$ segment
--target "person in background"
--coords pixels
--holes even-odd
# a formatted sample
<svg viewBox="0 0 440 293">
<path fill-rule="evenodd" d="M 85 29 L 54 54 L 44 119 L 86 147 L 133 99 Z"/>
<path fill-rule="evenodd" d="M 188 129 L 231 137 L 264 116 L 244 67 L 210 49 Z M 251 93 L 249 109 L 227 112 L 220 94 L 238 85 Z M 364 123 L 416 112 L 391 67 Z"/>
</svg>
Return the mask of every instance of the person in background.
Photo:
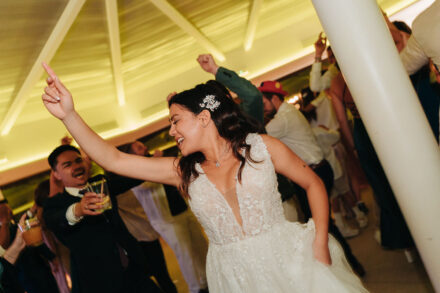
<svg viewBox="0 0 440 293">
<path fill-rule="evenodd" d="M 12 229 L 13 220 L 12 216 L 13 216 L 11 208 L 10 208 L 6 199 L 2 199 L 0 202 L 0 256 L 2 256 L 7 248 L 9 247 L 10 243 Z"/>
<path fill-rule="evenodd" d="M 163 251 L 159 241 L 159 234 L 152 226 L 142 206 L 131 189 L 115 196 L 118 203 L 118 211 L 127 228 L 130 233 L 137 241 L 146 259 L 146 265 L 148 273 L 155 278 L 160 288 L 166 293 L 177 293 L 177 290 L 169 274 L 165 260 Z M 111 172 L 106 172 L 106 175 L 109 181 L 120 181 L 124 179 L 123 177 Z M 132 142 L 118 147 L 118 149 L 124 150 L 131 148 Z M 134 185 L 142 184 L 143 180 L 138 180 Z"/>
<path fill-rule="evenodd" d="M 72 293 L 83 293 L 158 292 L 162 291 L 147 276 L 144 264 L 145 260 L 136 240 L 130 234 L 118 214 L 117 203 L 113 195 L 123 193 L 129 185 L 125 182 L 114 182 L 108 181 L 108 185 L 112 202 L 112 209 L 104 211 L 100 210 L 102 200 L 97 194 L 90 192 L 84 192 L 84 188 L 91 182 L 103 179 L 102 175 L 89 178 L 88 169 L 78 149 L 69 145 L 61 145 L 53 150 L 47 159 L 56 179 L 61 180 L 64 187 L 63 192 L 47 199 L 44 204 L 43 211 L 43 216 L 45 224 L 70 251 L 71 263 Z"/>
<path fill-rule="evenodd" d="M 237 94 L 238 98 L 238 103 L 241 110 L 258 123 L 264 126 L 264 116 L 262 95 L 254 85 L 248 80 L 239 76 L 238 74 L 231 70 L 217 65 L 212 55 L 210 54 L 203 54 L 198 56 L 197 61 L 203 70 L 215 76 L 215 79 L 226 87 L 231 91 Z"/>
<path fill-rule="evenodd" d="M 311 91 L 316 92 L 321 92 L 329 88 L 333 79 L 339 72 L 333 52 L 330 46 L 327 46 L 327 39 L 323 35 L 323 31 L 319 35 L 318 40 L 314 43 L 315 49 L 315 57 L 314 62 L 311 69 L 309 82 Z M 327 57 L 330 64 L 327 70 L 322 74 L 322 56 L 327 47 L 327 50 Z"/>
<path fill-rule="evenodd" d="M 199 293 L 207 292 L 207 284 L 205 268 L 208 245 L 200 226 L 181 195 L 174 186 L 160 184 L 149 182 L 143 182 L 143 183 L 131 189 L 131 191 L 140 203 L 152 226 L 161 236 L 174 252 L 178 261 L 183 276 L 191 293 Z M 126 153 L 146 157 L 151 157 L 146 146 L 138 140 L 120 147 L 118 149 Z M 163 157 L 163 153 L 157 150 L 152 157 Z"/>
<path fill-rule="evenodd" d="M 14 261 L 14 271 L 15 269 L 17 279 L 23 289 L 29 293 L 57 293 L 58 289 L 55 281 L 51 273 L 48 263 L 48 259 L 53 257 L 53 255 L 46 245 L 42 244 L 34 246 L 30 245 L 25 247 L 24 248 Z M 6 242 L 15 237 L 17 226 L 12 219 L 12 211 L 7 204 L 7 200 L 0 204 L 0 220 L 4 229 L 0 240 L 3 238 L 2 247 L 8 248 L 10 244 Z M 23 219 L 28 215 L 25 212 Z"/>
<path fill-rule="evenodd" d="M 398 39 L 404 41 L 396 41 L 396 43 L 402 43 L 404 47 L 401 50 L 401 58 L 410 76 L 410 78 L 418 97 L 429 123 L 432 131 L 438 143 L 439 142 L 440 130 L 439 124 L 440 122 L 439 116 L 440 104 L 440 89 L 439 84 L 431 80 L 431 71 L 435 76 L 437 69 L 432 58 L 422 64 L 417 63 L 421 61 L 414 55 L 414 63 L 407 64 L 411 61 L 408 53 L 404 53 L 405 49 L 415 43 L 412 31 L 406 23 L 401 21 L 394 21 L 388 25 L 391 31 L 398 30 L 399 34 L 393 33 L 393 36 Z M 440 14 L 440 5 L 434 6 L 437 10 L 437 14 Z M 438 49 L 440 52 L 440 42 L 438 45 Z M 434 35 L 436 34 L 434 25 Z M 436 33 L 440 35 L 440 30 Z M 409 40 L 414 40 L 412 44 Z M 432 69 L 430 68 L 430 64 L 432 64 Z M 413 49 L 409 49 L 410 52 Z"/>
<path fill-rule="evenodd" d="M 55 264 L 58 261 L 55 255 L 44 242 L 38 243 L 30 243 L 26 242 L 27 244 L 25 248 L 22 252 L 15 265 L 19 274 L 19 280 L 26 292 L 31 293 L 56 293 L 60 292 L 55 277 L 52 273 L 50 262 L 51 264 L 52 260 Z M 26 212 L 26 220 L 34 218 L 37 209 L 35 205 L 32 208 Z M 42 238 L 42 235 L 38 236 Z"/>
<path fill-rule="evenodd" d="M 315 107 L 309 107 L 316 100 L 308 87 L 301 91 L 301 109 L 311 126 L 314 134 L 319 144 L 332 168 L 334 175 L 334 185 L 332 189 L 330 197 L 332 210 L 336 225 L 344 237 L 349 238 L 359 234 L 359 229 L 351 228 L 344 220 L 341 211 L 341 205 L 348 207 L 348 211 L 354 214 L 360 228 L 365 228 L 368 223 L 368 219 L 365 213 L 361 211 L 356 203 L 356 198 L 349 183 L 346 166 L 345 156 L 345 150 L 340 142 L 339 125 L 334 114 L 331 102 L 328 98 L 324 97 L 330 104 L 331 119 L 319 119 L 321 113 L 317 113 Z M 327 127 L 335 124 L 339 126 L 333 128 Z M 337 122 L 330 123 L 333 119 Z"/>
<path fill-rule="evenodd" d="M 319 93 L 318 97 L 311 102 L 304 110 L 309 113 L 315 108 L 316 116 L 317 125 L 323 125 L 328 128 L 340 131 L 340 127 L 334 111 L 329 93 L 329 89 L 332 81 L 339 73 L 339 68 L 332 50 L 330 46 L 327 47 L 327 39 L 323 37 L 322 31 L 314 45 L 315 49 L 315 60 L 312 66 L 309 77 L 309 87 L 312 92 Z M 338 158 L 346 162 L 351 187 L 355 196 L 356 203 L 359 209 L 364 213 L 368 213 L 368 209 L 361 197 L 361 187 L 368 184 L 357 157 L 343 149 L 343 145 L 339 144 L 336 154 L 340 156 L 344 155 L 344 158 L 340 157 Z M 328 61 L 330 64 L 326 71 L 322 72 L 322 56 L 324 51 L 327 51 Z"/>
<path fill-rule="evenodd" d="M 408 39 L 406 45 L 400 53 L 403 64 L 409 75 L 414 74 L 424 66 L 428 64 L 430 59 L 431 59 L 438 72 L 440 67 L 440 2 L 438 0 L 433 1 L 432 5 L 417 16 L 413 22 L 412 27 L 413 34 Z"/>
<path fill-rule="evenodd" d="M 56 281 L 60 293 L 69 293 L 71 288 L 70 275 L 70 254 L 68 248 L 63 245 L 55 236 L 52 232 L 48 230 L 44 222 L 43 215 L 43 207 L 46 200 L 50 197 L 51 185 L 50 179 L 41 182 L 34 191 L 34 199 L 36 210 L 36 216 L 38 219 L 42 228 L 42 235 L 45 244 L 53 254 L 48 259 L 48 260 L 52 273 Z"/>
<path fill-rule="evenodd" d="M 288 93 L 283 90 L 281 83 L 274 81 L 266 81 L 261 83 L 259 89 L 263 93 L 264 112 L 274 117 L 266 126 L 267 133 L 272 136 L 282 141 L 287 147 L 298 155 L 321 179 L 324 183 L 327 193 L 329 196 L 334 183 L 334 176 L 333 171 L 329 163 L 326 159 L 323 151 L 318 143 L 310 125 L 307 120 L 295 106 L 289 104 L 285 101 L 285 97 Z M 342 246 L 348 261 L 356 273 L 362 277 L 365 273 L 364 268 L 353 254 L 350 247 L 339 230 L 334 224 L 329 215 L 329 231 L 339 242 Z M 313 216 L 307 199 L 307 195 L 305 190 L 298 186 L 297 191 L 297 195 L 306 221 Z"/>
<path fill-rule="evenodd" d="M 14 239 L 10 246 L 6 249 L 5 249 L 0 257 L 0 293 L 25 293 L 25 291 L 20 283 L 18 277 L 18 273 L 15 264 L 20 254 L 25 247 L 26 246 L 22 236 L 22 232 L 17 228 Z M 27 214 L 23 214 L 20 220 L 20 223 L 24 223 L 24 220 Z"/>
</svg>

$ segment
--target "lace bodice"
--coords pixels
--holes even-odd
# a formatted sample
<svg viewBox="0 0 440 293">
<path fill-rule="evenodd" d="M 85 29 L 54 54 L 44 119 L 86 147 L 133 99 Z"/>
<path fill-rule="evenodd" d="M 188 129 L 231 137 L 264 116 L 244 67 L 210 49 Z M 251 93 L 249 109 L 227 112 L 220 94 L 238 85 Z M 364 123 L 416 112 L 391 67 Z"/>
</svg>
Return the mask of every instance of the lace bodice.
<svg viewBox="0 0 440 293">
<path fill-rule="evenodd" d="M 241 184 L 236 179 L 236 190 L 243 226 L 238 223 L 229 204 L 220 192 L 204 173 L 200 165 L 195 165 L 200 175 L 189 186 L 190 201 L 189 202 L 194 213 L 203 227 L 211 243 L 220 244 L 226 244 L 237 241 L 260 234 L 271 229 L 274 224 L 285 221 L 281 201 L 281 197 L 277 188 L 278 187 L 276 175 L 270 156 L 262 139 L 258 134 L 249 134 L 246 139 L 246 142 L 251 145 L 251 158 L 260 163 L 254 163 L 246 162 L 243 170 Z"/>
</svg>

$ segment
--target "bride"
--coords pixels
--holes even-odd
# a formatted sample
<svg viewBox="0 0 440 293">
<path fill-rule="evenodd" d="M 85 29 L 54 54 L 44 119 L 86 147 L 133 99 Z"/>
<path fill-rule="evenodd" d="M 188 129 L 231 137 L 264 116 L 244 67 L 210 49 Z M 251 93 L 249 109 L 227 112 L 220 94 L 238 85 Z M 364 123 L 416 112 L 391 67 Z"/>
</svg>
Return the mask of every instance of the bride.
<svg viewBox="0 0 440 293">
<path fill-rule="evenodd" d="M 44 105 L 52 115 L 61 120 L 84 151 L 95 161 L 106 170 L 130 177 L 177 186 L 188 199 L 190 206 L 206 232 L 210 242 L 207 260 L 207 274 L 210 293 L 267 292 L 367 292 L 349 266 L 338 243 L 328 233 L 328 202 L 324 185 L 316 174 L 288 148 L 278 140 L 269 136 L 256 134 L 257 129 L 249 123 L 229 96 L 223 86 L 213 81 L 202 84 L 174 96 L 169 100 L 171 125 L 170 134 L 174 137 L 183 156 L 179 158 L 148 158 L 122 153 L 101 138 L 88 127 L 75 110 L 71 94 L 48 65 L 42 64 L 49 75 L 43 98 Z M 291 223 L 285 220 L 277 185 L 276 172 L 285 175 L 306 190 L 313 217 L 307 224 Z"/>
</svg>

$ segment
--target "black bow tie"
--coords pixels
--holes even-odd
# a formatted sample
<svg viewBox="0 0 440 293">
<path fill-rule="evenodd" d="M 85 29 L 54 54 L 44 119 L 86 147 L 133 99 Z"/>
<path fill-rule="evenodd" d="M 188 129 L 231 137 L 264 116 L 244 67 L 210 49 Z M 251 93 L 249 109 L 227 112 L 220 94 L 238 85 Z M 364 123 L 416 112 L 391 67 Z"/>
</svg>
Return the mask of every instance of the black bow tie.
<svg viewBox="0 0 440 293">
<path fill-rule="evenodd" d="M 78 193 L 82 195 L 83 195 L 87 192 L 89 191 L 85 188 L 80 190 L 79 191 Z"/>
</svg>

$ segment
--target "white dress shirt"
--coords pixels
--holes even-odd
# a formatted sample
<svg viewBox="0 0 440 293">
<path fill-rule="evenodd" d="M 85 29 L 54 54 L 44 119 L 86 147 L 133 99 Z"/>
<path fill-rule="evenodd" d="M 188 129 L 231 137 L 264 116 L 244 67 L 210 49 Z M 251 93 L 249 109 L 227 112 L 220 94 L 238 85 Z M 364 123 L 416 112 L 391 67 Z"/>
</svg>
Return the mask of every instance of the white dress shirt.
<svg viewBox="0 0 440 293">
<path fill-rule="evenodd" d="M 317 127 L 322 125 L 332 130 L 339 130 L 339 123 L 335 114 L 331 99 L 327 95 L 325 91 L 321 91 L 318 97 L 310 103 L 316 108 L 316 120 L 311 121 L 311 127 Z"/>
<path fill-rule="evenodd" d="M 311 127 L 307 120 L 300 111 L 293 106 L 285 102 L 283 102 L 274 117 L 266 126 L 266 130 L 269 135 L 279 139 L 293 151 L 304 161 L 309 165 L 318 163 L 324 159 L 324 155 L 315 137 Z"/>
<path fill-rule="evenodd" d="M 434 63 L 440 68 L 440 1 L 436 0 L 433 4 L 421 13 L 414 21 L 412 25 L 412 34 L 408 41 L 406 46 L 402 51 L 400 55 L 405 68 L 410 75 L 415 73 L 423 66 L 428 63 L 428 58 L 431 58 Z"/>
<path fill-rule="evenodd" d="M 76 217 L 74 213 L 74 207 L 76 204 L 76 203 L 69 206 L 66 212 L 66 218 L 69 224 L 70 225 L 74 225 L 81 221 L 83 218 L 83 216 L 79 217 Z M 84 196 L 78 192 L 84 188 L 86 187 L 80 188 L 70 187 L 66 187 L 65 189 L 67 193 L 68 193 L 73 196 L 82 198 Z"/>
</svg>

